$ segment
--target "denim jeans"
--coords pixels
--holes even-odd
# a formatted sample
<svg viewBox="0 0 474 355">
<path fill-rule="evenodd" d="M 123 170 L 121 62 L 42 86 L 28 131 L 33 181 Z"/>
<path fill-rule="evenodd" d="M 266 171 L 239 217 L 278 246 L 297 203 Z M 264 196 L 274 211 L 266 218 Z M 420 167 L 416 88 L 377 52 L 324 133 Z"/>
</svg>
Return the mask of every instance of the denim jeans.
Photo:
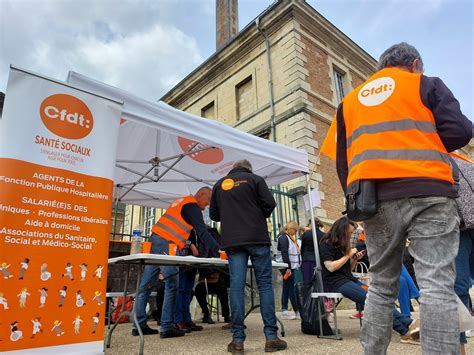
<svg viewBox="0 0 474 355">
<path fill-rule="evenodd" d="M 269 340 L 276 339 L 278 328 L 276 324 L 275 305 L 274 293 L 272 283 L 272 268 L 271 249 L 269 245 L 249 245 L 226 249 L 229 263 L 230 281 L 230 298 L 233 340 L 239 342 L 244 342 L 246 337 L 244 329 L 245 301 L 245 286 L 247 270 L 247 264 L 250 257 L 255 275 L 259 293 L 261 315 L 263 320 L 265 337 Z"/>
<path fill-rule="evenodd" d="M 400 308 L 401 313 L 406 317 L 410 317 L 411 315 L 410 307 L 412 298 L 419 298 L 419 291 L 416 286 L 413 280 L 404 265 L 402 265 L 401 273 L 400 278 L 400 287 L 398 297 Z"/>
<path fill-rule="evenodd" d="M 470 259 L 474 250 L 473 246 L 474 242 L 474 229 L 460 231 L 460 239 L 459 250 L 455 260 L 456 266 L 456 278 L 454 288 L 456 293 L 464 304 L 469 308 L 469 290 L 471 286 Z M 461 343 L 466 344 L 467 340 L 464 332 L 462 332 L 460 338 Z"/>
<path fill-rule="evenodd" d="M 192 300 L 194 283 L 195 283 L 196 269 L 190 269 L 185 272 L 183 266 L 180 269 L 178 295 L 176 302 L 176 306 L 174 318 L 174 323 L 191 322 L 192 320 L 190 310 L 190 304 Z"/>
<path fill-rule="evenodd" d="M 287 280 L 283 280 L 283 285 L 281 299 L 281 305 L 282 311 L 287 311 L 288 309 L 288 300 L 290 299 L 292 307 L 294 312 L 298 312 L 298 306 L 296 297 L 295 284 L 295 280 L 293 272 L 292 274 Z M 292 272 L 294 271 L 293 269 Z"/>
<path fill-rule="evenodd" d="M 147 322 L 146 308 L 152 288 L 156 284 L 160 269 L 165 279 L 165 293 L 161 319 L 161 332 L 171 330 L 174 326 L 174 315 L 176 300 L 178 293 L 178 266 L 161 266 L 147 265 L 144 270 L 139 288 L 139 294 L 137 298 L 136 304 L 137 320 L 141 327 L 145 326 Z M 169 250 L 169 242 L 153 233 L 149 240 L 152 244 L 151 252 L 154 254 L 168 254 Z"/>
<path fill-rule="evenodd" d="M 403 252 L 407 237 L 411 242 L 408 249 L 415 260 L 414 265 L 420 290 L 420 326 L 421 348 L 423 354 L 457 354 L 459 350 L 459 326 L 456 297 L 454 292 L 455 266 L 454 261 L 458 251 L 459 239 L 459 219 L 454 200 L 449 197 L 426 197 L 408 198 L 379 202 L 378 212 L 375 216 L 365 221 L 366 241 L 372 279 L 368 292 L 361 336 L 361 342 L 366 354 L 385 354 L 391 339 L 391 328 L 393 307 L 398 294 Z"/>
<path fill-rule="evenodd" d="M 340 286 L 337 290 L 337 292 L 342 293 L 346 297 L 350 299 L 355 302 L 359 311 L 362 311 L 366 300 L 367 292 L 361 287 L 362 283 L 349 281 Z M 409 326 L 412 322 L 412 319 L 403 315 L 397 310 L 393 307 L 392 314 L 393 319 L 392 324 L 392 329 L 399 333 L 399 334 L 404 335 L 408 332 Z"/>
</svg>

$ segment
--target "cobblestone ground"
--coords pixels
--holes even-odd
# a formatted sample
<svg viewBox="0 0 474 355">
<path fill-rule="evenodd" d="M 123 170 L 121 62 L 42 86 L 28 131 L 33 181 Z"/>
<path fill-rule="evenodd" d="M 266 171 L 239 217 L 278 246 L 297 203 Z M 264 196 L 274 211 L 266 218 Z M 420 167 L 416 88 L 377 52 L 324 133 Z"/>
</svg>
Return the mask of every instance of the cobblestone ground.
<svg viewBox="0 0 474 355">
<path fill-rule="evenodd" d="M 355 310 L 340 310 L 338 314 L 338 322 L 344 339 L 342 341 L 334 340 L 320 339 L 315 336 L 301 334 L 300 322 L 295 320 L 283 321 L 287 335 L 282 339 L 288 341 L 288 349 L 283 354 L 361 354 L 362 350 L 358 338 L 360 329 L 358 320 L 348 319 Z M 226 354 L 226 347 L 231 339 L 230 331 L 221 330 L 222 322 L 214 325 L 204 325 L 204 330 L 200 332 L 195 332 L 188 334 L 184 337 L 172 339 L 161 339 L 157 336 L 145 336 L 145 354 L 207 354 Z M 131 337 L 131 324 L 123 324 L 117 328 L 112 339 L 112 347 L 105 352 L 109 355 L 125 355 L 138 354 L 138 337 Z M 246 354 L 263 354 L 264 340 L 262 329 L 263 325 L 259 313 L 252 313 L 246 321 L 247 329 L 247 338 L 245 344 Z M 421 354 L 420 346 L 401 344 L 398 335 L 394 331 L 388 353 L 396 355 L 415 354 Z M 467 348 L 467 354 L 474 353 L 474 338 L 470 338 Z M 150 322 L 149 325 L 156 328 L 156 324 Z M 414 317 L 418 317 L 418 313 L 414 313 Z"/>
</svg>

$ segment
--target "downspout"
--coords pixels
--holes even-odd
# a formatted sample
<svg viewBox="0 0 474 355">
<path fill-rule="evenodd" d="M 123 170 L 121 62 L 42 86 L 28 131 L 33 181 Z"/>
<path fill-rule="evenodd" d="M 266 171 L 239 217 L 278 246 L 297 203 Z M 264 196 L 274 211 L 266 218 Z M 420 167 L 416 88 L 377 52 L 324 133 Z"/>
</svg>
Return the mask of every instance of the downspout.
<svg viewBox="0 0 474 355">
<path fill-rule="evenodd" d="M 264 38 L 266 53 L 268 73 L 268 82 L 269 98 L 271 115 L 271 119 L 270 123 L 271 125 L 272 139 L 275 143 L 277 140 L 276 136 L 275 111 L 274 100 L 273 83 L 272 66 L 271 62 L 270 49 L 270 42 L 268 36 L 265 32 L 260 26 L 260 17 L 257 17 L 255 21 L 256 26 L 258 31 L 261 33 Z M 281 199 L 281 195 L 277 193 L 278 218 L 280 226 L 283 227 L 282 205 Z M 280 185 L 278 185 L 276 190 L 280 191 Z"/>
<path fill-rule="evenodd" d="M 274 100 L 273 85 L 272 66 L 271 62 L 270 49 L 270 44 L 268 36 L 260 26 L 260 18 L 258 17 L 255 21 L 256 26 L 258 31 L 263 35 L 266 49 L 266 53 L 268 73 L 268 79 L 269 77 L 268 84 L 269 96 L 271 115 L 271 122 L 272 140 L 276 143 L 276 134 L 275 113 Z"/>
</svg>

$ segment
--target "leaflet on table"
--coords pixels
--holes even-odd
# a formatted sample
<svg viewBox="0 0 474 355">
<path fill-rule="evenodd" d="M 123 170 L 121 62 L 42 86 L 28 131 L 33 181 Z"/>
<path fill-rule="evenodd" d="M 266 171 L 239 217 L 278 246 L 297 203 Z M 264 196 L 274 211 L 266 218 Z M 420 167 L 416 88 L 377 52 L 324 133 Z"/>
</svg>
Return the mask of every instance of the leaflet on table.
<svg viewBox="0 0 474 355">
<path fill-rule="evenodd" d="M 14 353 L 27 349 L 30 355 L 43 350 L 59 353 L 73 350 L 80 354 L 96 353 L 102 350 L 107 265 L 114 168 L 121 104 L 40 76 L 12 68 L 10 74 L 0 126 L 0 316 L 0 352 Z"/>
</svg>

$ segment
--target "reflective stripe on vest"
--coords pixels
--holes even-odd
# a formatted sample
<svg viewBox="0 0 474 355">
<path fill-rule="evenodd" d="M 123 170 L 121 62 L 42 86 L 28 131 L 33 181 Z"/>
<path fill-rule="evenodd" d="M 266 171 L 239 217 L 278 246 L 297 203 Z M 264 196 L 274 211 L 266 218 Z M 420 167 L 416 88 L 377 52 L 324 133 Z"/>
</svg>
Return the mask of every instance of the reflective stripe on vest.
<svg viewBox="0 0 474 355">
<path fill-rule="evenodd" d="M 190 195 L 186 197 L 175 200 L 155 224 L 152 229 L 152 232 L 164 239 L 169 241 L 177 245 L 181 250 L 185 245 L 185 244 L 189 237 L 193 227 L 184 220 L 181 215 L 182 208 L 187 204 L 192 203 L 197 203 L 196 199 Z"/>
<path fill-rule="evenodd" d="M 382 122 L 370 125 L 363 125 L 358 128 L 353 132 L 351 136 L 347 137 L 347 148 L 351 148 L 352 142 L 364 134 L 372 134 L 390 131 L 403 131 L 412 129 L 416 129 L 423 132 L 430 133 L 436 133 L 436 129 L 435 125 L 431 122 L 425 121 L 419 121 L 412 119 L 404 119 L 400 120 L 386 122 Z"/>
<path fill-rule="evenodd" d="M 416 178 L 433 178 L 453 182 L 451 168 L 445 147 L 437 133 L 433 114 L 422 102 L 420 94 L 421 74 L 410 73 L 394 68 L 385 68 L 376 73 L 363 84 L 346 96 L 343 101 L 343 115 L 346 128 L 346 140 L 348 171 L 347 185 L 359 180 L 368 179 Z"/>
<path fill-rule="evenodd" d="M 353 158 L 349 166 L 349 169 L 352 169 L 352 167 L 364 161 L 369 160 L 381 159 L 384 160 L 400 160 L 423 161 L 437 161 L 447 163 L 449 164 L 448 154 L 444 154 L 434 150 L 413 149 L 387 150 L 377 150 L 366 150 L 361 153 Z"/>
</svg>

